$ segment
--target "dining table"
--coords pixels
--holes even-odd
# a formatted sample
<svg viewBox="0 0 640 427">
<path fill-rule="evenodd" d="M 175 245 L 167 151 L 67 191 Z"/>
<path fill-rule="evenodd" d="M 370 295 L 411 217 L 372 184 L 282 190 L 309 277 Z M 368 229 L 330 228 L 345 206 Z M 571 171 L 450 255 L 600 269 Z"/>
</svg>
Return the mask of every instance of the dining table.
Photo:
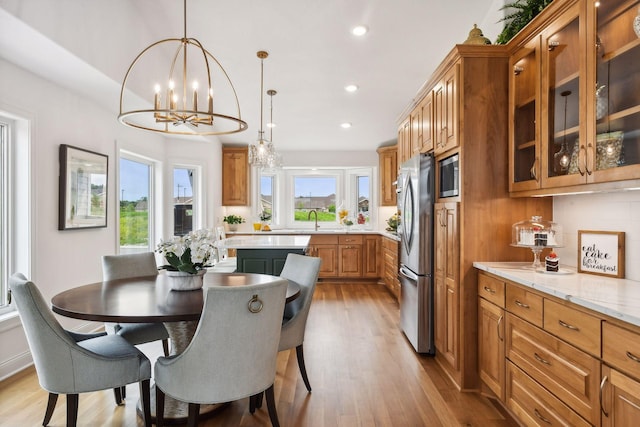
<svg viewBox="0 0 640 427">
<path fill-rule="evenodd" d="M 188 291 L 172 290 L 170 278 L 162 272 L 157 275 L 121 279 L 87 284 L 66 290 L 52 297 L 51 302 L 53 312 L 66 317 L 99 322 L 134 323 L 145 323 L 162 322 L 169 333 L 171 355 L 178 355 L 186 349 L 194 335 L 203 308 L 206 290 L 209 286 L 250 286 L 272 282 L 281 278 L 272 275 L 249 273 L 228 273 L 208 272 L 204 275 L 202 288 Z M 167 397 L 165 404 L 165 417 L 169 422 L 178 423 L 186 420 L 188 412 L 188 404 Z M 287 303 L 298 297 L 301 291 L 300 285 L 289 280 L 286 295 Z M 220 405 L 201 405 L 200 417 L 204 418 L 214 412 Z M 155 419 L 155 393 L 151 392 L 152 419 Z M 140 406 L 137 414 L 141 414 Z"/>
</svg>

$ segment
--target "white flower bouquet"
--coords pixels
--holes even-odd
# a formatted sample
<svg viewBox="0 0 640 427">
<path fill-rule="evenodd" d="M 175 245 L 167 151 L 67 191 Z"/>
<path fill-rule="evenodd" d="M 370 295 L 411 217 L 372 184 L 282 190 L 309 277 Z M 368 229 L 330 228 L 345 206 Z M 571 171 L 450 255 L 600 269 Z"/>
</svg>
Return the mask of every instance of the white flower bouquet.
<svg viewBox="0 0 640 427">
<path fill-rule="evenodd" d="M 191 232 L 184 236 L 176 236 L 169 240 L 160 242 L 157 247 L 156 252 L 163 254 L 168 264 L 159 267 L 170 271 L 178 271 L 195 274 L 210 265 L 209 260 L 213 258 L 216 249 L 214 246 L 215 236 L 212 230 L 202 229 Z"/>
</svg>

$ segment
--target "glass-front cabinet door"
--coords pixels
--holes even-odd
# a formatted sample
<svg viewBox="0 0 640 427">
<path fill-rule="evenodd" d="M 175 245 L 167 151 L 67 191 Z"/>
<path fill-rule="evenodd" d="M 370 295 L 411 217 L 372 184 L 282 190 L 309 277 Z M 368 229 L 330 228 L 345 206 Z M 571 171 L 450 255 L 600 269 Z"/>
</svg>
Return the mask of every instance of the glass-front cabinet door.
<svg viewBox="0 0 640 427">
<path fill-rule="evenodd" d="M 594 57 L 590 62 L 595 65 L 594 97 L 589 100 L 589 106 L 594 110 L 588 123 L 588 132 L 586 170 L 589 182 L 615 181 L 640 178 L 640 0 L 602 0 L 588 3 L 595 16 L 595 33 L 592 42 Z"/>
<path fill-rule="evenodd" d="M 583 125 L 586 110 L 580 107 L 583 103 L 583 79 L 586 71 L 584 31 L 584 14 L 580 14 L 582 2 L 576 2 L 544 30 L 542 34 L 542 115 L 542 182 L 543 188 L 580 184 L 586 182 L 587 160 L 587 142 L 584 138 L 585 132 Z"/>
<path fill-rule="evenodd" d="M 540 114 L 539 90 L 540 84 L 540 64 L 539 51 L 540 37 L 535 37 L 511 56 L 510 63 L 511 74 L 510 79 L 510 91 L 510 133 L 509 153 L 511 161 L 510 174 L 510 191 L 521 191 L 532 190 L 540 188 L 541 178 L 540 146 L 539 127 L 537 118 Z"/>
</svg>

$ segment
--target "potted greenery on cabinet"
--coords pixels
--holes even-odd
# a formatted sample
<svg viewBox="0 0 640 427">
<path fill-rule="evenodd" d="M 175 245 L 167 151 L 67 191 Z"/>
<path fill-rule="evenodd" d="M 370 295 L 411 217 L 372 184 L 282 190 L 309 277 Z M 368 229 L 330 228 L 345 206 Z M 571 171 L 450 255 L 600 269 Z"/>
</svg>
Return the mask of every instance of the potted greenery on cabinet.
<svg viewBox="0 0 640 427">
<path fill-rule="evenodd" d="M 553 1 L 551 0 L 517 0 L 513 2 L 505 4 L 500 10 L 505 10 L 507 14 L 501 21 L 505 21 L 505 25 L 502 31 L 498 36 L 496 40 L 496 44 L 506 44 L 523 28 L 548 5 Z"/>
</svg>

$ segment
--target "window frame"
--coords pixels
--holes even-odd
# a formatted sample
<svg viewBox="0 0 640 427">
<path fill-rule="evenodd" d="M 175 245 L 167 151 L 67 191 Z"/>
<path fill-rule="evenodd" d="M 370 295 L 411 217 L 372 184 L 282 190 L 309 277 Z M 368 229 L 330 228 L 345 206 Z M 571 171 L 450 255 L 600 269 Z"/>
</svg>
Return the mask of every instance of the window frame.
<svg viewBox="0 0 640 427">
<path fill-rule="evenodd" d="M 202 167 L 198 165 L 183 163 L 175 163 L 171 165 L 170 172 L 171 179 L 170 196 L 170 203 L 172 214 L 170 217 L 172 236 L 175 229 L 175 218 L 173 215 L 174 206 L 175 172 L 176 169 L 193 170 L 192 195 L 192 230 L 194 231 L 203 228 L 204 209 L 202 201 L 203 199 L 201 191 L 202 187 Z"/>
<path fill-rule="evenodd" d="M 122 247 L 120 243 L 120 223 L 121 179 L 120 160 L 124 159 L 149 166 L 149 197 L 147 205 L 148 207 L 148 230 L 149 234 L 147 251 L 152 252 L 155 250 L 156 242 L 156 236 L 158 235 L 157 224 L 162 224 L 162 218 L 157 218 L 158 208 L 162 202 L 159 185 L 156 183 L 161 182 L 161 178 L 162 170 L 160 162 L 149 157 L 138 154 L 121 148 L 119 152 L 117 166 L 117 190 L 117 218 L 116 237 L 117 253 L 121 253 Z"/>
<path fill-rule="evenodd" d="M 293 192 L 295 177 L 320 177 L 325 176 L 336 177 L 336 208 L 342 203 L 349 212 L 354 221 L 357 214 L 357 176 L 369 176 L 369 221 L 364 225 L 359 225 L 357 229 L 368 230 L 373 229 L 377 219 L 376 209 L 371 208 L 376 205 L 377 194 L 374 190 L 377 183 L 376 178 L 376 166 L 355 168 L 343 167 L 315 167 L 311 168 L 299 167 L 286 167 L 276 170 L 265 170 L 255 169 L 253 176 L 252 196 L 253 214 L 258 216 L 260 203 L 260 180 L 263 175 L 274 176 L 273 210 L 272 227 L 292 229 L 313 230 L 314 226 L 313 221 L 305 222 L 294 222 L 294 196 Z M 341 228 L 336 212 L 336 223 L 331 225 L 323 223 L 322 228 L 326 230 L 337 230 Z"/>
<path fill-rule="evenodd" d="M 1 155 L 3 164 L 2 171 L 3 176 L 0 190 L 3 208 L 0 220 L 3 234 L 2 238 L 3 252 L 0 260 L 3 264 L 1 269 L 2 273 L 0 288 L 0 319 L 14 316 L 17 312 L 14 304 L 9 303 L 9 293 L 8 282 L 10 275 L 16 272 L 21 272 L 28 278 L 32 277 L 32 267 L 33 235 L 34 219 L 31 214 L 33 204 L 32 197 L 32 184 L 31 120 L 11 114 L 5 111 L 0 111 L 0 126 L 2 130 L 2 151 Z"/>
</svg>

